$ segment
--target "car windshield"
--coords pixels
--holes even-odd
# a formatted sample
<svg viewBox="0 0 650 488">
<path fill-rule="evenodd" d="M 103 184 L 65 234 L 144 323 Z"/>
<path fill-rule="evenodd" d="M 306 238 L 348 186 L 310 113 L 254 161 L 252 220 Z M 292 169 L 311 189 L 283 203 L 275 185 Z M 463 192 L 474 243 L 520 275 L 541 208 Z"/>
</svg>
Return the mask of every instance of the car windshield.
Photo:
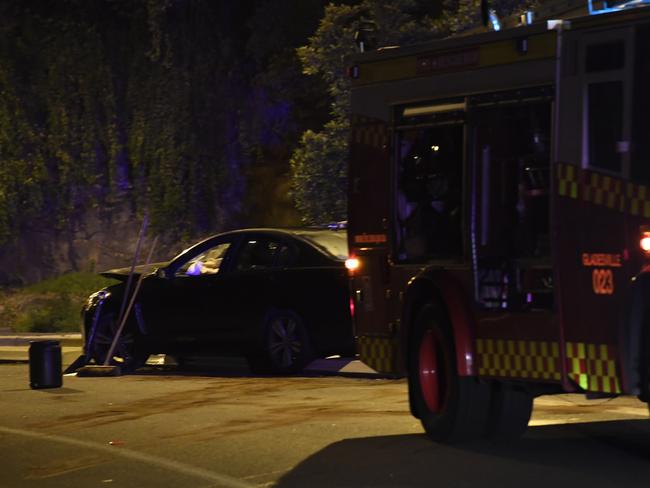
<svg viewBox="0 0 650 488">
<path fill-rule="evenodd" d="M 296 235 L 307 240 L 320 249 L 332 255 L 341 260 L 347 259 L 348 255 L 347 234 L 343 231 L 322 230 L 316 231 L 305 231 L 296 232 Z"/>
</svg>

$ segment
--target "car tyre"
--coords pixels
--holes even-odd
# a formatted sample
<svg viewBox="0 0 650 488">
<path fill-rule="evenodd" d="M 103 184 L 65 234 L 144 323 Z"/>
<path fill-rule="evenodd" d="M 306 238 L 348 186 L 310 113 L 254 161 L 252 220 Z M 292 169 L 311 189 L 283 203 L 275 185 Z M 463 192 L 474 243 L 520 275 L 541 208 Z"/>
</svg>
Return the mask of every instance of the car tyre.
<svg viewBox="0 0 650 488">
<path fill-rule="evenodd" d="M 112 357 L 108 364 L 120 366 L 121 372 L 131 372 L 145 365 L 150 354 L 142 348 L 140 334 L 136 326 L 131 325 L 127 322 L 123 330 L 120 338 L 116 346 Z M 116 314 L 112 311 L 100 315 L 97 324 L 95 332 L 89 340 L 87 347 L 87 354 L 90 360 L 94 360 L 95 364 L 103 365 L 112 343 L 115 333 L 119 326 Z"/>
<path fill-rule="evenodd" d="M 313 359 L 313 352 L 308 331 L 301 317 L 292 310 L 272 310 L 266 316 L 263 326 L 263 342 L 262 351 L 248 357 L 252 372 L 270 372 L 276 374 L 289 374 L 299 372 Z"/>
<path fill-rule="evenodd" d="M 420 420 L 428 436 L 434 441 L 454 443 L 479 438 L 485 434 L 490 393 L 489 387 L 473 377 L 463 377 L 458 374 L 456 363 L 456 354 L 451 328 L 445 315 L 439 307 L 429 304 L 422 308 L 416 317 L 409 347 L 409 360 L 408 383 L 413 412 Z"/>
</svg>

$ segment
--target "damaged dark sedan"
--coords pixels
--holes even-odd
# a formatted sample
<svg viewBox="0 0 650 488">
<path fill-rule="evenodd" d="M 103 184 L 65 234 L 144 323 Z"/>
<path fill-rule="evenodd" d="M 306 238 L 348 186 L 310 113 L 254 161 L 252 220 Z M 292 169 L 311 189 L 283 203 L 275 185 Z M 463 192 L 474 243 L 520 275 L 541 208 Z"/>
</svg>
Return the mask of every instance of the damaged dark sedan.
<svg viewBox="0 0 650 488">
<path fill-rule="evenodd" d="M 168 262 L 136 267 L 131 281 L 135 283 L 143 273 L 139 289 L 132 285 L 129 289 L 138 291 L 108 364 L 117 364 L 127 371 L 143 366 L 150 354 L 169 354 L 181 359 L 195 354 L 244 355 L 255 372 L 291 373 L 299 371 L 313 359 L 335 354 L 348 355 L 355 353 L 345 261 L 347 254 L 346 231 L 339 229 L 250 229 L 228 232 L 211 237 L 189 248 Z M 102 274 L 122 281 L 90 296 L 84 308 L 83 332 L 86 358 L 103 365 L 117 329 L 130 268 L 108 270 Z"/>
</svg>

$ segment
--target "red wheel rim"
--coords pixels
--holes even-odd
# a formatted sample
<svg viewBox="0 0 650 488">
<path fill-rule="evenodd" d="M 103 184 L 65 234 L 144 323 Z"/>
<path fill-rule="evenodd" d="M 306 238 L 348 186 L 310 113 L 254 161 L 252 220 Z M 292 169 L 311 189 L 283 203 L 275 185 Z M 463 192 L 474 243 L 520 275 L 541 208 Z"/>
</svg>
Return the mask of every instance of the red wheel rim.
<svg viewBox="0 0 650 488">
<path fill-rule="evenodd" d="M 419 350 L 419 375 L 420 387 L 426 407 L 433 413 L 439 413 L 442 409 L 446 400 L 445 395 L 445 389 L 444 372 L 439 368 L 444 367 L 444 358 L 438 356 L 441 351 L 436 347 L 436 337 L 433 330 L 426 330 L 423 335 Z"/>
</svg>

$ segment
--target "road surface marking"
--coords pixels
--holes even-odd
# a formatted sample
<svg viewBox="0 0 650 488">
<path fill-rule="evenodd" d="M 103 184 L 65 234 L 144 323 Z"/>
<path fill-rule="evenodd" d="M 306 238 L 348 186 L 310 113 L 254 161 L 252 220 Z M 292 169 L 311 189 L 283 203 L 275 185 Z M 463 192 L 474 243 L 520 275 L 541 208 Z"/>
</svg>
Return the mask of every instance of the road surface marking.
<svg viewBox="0 0 650 488">
<path fill-rule="evenodd" d="M 45 440 L 102 451 L 117 456 L 150 464 L 162 468 L 182 474 L 214 482 L 219 484 L 219 486 L 238 488 L 252 488 L 253 485 L 232 477 L 182 463 L 169 459 L 155 456 L 135 451 L 122 447 L 110 446 L 56 435 L 48 434 L 21 429 L 16 429 L 0 426 L 0 433 L 2 433 Z"/>
</svg>

